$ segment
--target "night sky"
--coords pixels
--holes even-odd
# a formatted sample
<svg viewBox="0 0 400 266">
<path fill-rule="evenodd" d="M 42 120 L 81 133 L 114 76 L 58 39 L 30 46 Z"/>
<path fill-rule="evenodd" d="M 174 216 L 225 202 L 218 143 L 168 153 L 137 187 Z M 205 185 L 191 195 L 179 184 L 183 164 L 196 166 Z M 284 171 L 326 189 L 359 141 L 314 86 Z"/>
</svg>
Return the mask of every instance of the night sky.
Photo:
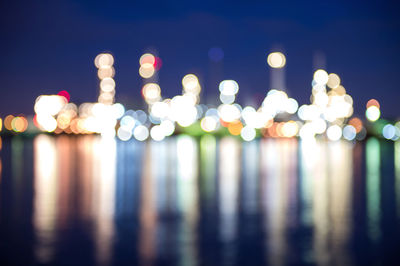
<svg viewBox="0 0 400 266">
<path fill-rule="evenodd" d="M 267 53 L 279 47 L 287 56 L 286 76 L 288 93 L 302 104 L 309 103 L 313 70 L 313 57 L 316 52 L 324 54 L 326 61 L 326 70 L 340 75 L 342 83 L 354 100 L 356 113 L 361 114 L 368 99 L 375 98 L 381 101 L 383 117 L 396 118 L 400 117 L 400 97 L 398 81 L 400 77 L 400 7 L 393 1 L 195 1 L 165 1 L 161 3 L 150 1 L 64 1 L 0 1 L 0 48 L 2 52 L 0 68 L 0 117 L 10 114 L 32 114 L 34 101 L 39 94 L 53 94 L 63 89 L 70 92 L 72 101 L 77 103 L 97 101 L 98 81 L 93 60 L 98 53 L 106 51 L 112 53 L 115 58 L 117 99 L 130 107 L 140 107 L 136 104 L 141 102 L 140 90 L 142 82 L 138 74 L 138 60 L 141 54 L 149 50 L 156 50 L 163 63 L 158 77 L 164 98 L 181 93 L 181 79 L 185 74 L 192 73 L 198 75 L 208 98 L 217 93 L 217 79 L 234 79 L 240 84 L 239 100 L 243 105 L 251 99 L 261 99 L 269 89 L 269 74 L 266 61 Z M 207 52 L 213 47 L 221 47 L 224 52 L 223 63 L 211 63 Z"/>
</svg>

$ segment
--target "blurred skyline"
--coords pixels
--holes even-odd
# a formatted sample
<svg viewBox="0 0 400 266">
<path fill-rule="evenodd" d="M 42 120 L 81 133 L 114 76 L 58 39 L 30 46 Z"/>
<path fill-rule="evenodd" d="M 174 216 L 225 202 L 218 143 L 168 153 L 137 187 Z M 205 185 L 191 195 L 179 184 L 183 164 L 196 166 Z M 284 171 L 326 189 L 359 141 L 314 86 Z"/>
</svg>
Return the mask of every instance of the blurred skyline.
<svg viewBox="0 0 400 266">
<path fill-rule="evenodd" d="M 189 3 L 183 1 L 127 3 L 117 3 L 113 1 L 62 1 L 12 2 L 1 2 L 0 33 L 2 37 L 0 48 L 3 53 L 3 62 L 0 66 L 1 78 L 0 114 L 18 113 L 33 114 L 34 99 L 40 94 L 51 94 L 66 89 L 74 102 L 96 101 L 98 93 L 98 81 L 93 60 L 98 53 L 108 51 L 114 55 L 116 74 L 116 101 L 132 106 L 142 102 L 141 93 L 142 82 L 138 72 L 140 55 L 150 48 L 156 50 L 163 63 L 159 73 L 159 83 L 164 97 L 171 97 L 181 92 L 181 78 L 189 73 L 197 74 L 206 94 L 218 96 L 218 83 L 224 79 L 235 79 L 240 86 L 239 99 L 240 103 L 248 103 L 253 96 L 261 100 L 270 88 L 269 71 L 266 63 L 267 53 L 277 48 L 282 49 L 287 58 L 286 73 L 287 90 L 290 96 L 296 98 L 300 104 L 309 103 L 313 70 L 313 57 L 316 52 L 323 53 L 326 59 L 326 70 L 338 74 L 349 94 L 354 98 L 355 114 L 363 114 L 368 99 L 375 98 L 381 102 L 382 116 L 390 118 L 398 117 L 397 71 L 400 67 L 400 33 L 399 5 L 390 1 L 346 2 L 319 2 L 313 1 L 305 3 L 247 1 L 223 2 L 205 1 Z M 218 64 L 210 62 L 208 52 L 211 47 L 220 47 L 224 52 L 224 59 Z"/>
</svg>

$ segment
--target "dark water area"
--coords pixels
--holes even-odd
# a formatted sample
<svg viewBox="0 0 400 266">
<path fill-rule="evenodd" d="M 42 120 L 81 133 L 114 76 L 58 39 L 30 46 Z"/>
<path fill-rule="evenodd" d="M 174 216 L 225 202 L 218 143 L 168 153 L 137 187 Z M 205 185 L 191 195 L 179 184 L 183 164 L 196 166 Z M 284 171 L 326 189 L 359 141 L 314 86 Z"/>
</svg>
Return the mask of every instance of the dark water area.
<svg viewBox="0 0 400 266">
<path fill-rule="evenodd" d="M 32 139 L 18 137 L 2 138 L 0 156 L 0 265 L 289 265 L 396 265 L 400 255 L 400 144 L 371 138 L 361 143 L 314 141 L 304 142 L 293 139 L 265 139 L 249 142 L 241 142 L 234 138 L 215 139 L 212 135 L 196 139 L 186 136 L 173 137 L 161 142 L 120 141 L 92 136 L 56 136 L 40 135 Z"/>
</svg>

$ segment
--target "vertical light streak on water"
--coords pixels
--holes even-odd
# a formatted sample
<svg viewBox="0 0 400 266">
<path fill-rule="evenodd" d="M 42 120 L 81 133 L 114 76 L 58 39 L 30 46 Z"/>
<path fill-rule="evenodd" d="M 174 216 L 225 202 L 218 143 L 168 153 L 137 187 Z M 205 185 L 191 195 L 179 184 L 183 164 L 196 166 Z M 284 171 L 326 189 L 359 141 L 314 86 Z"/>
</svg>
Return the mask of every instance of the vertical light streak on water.
<svg viewBox="0 0 400 266">
<path fill-rule="evenodd" d="M 394 144 L 395 158 L 395 178 L 396 176 L 395 183 L 395 189 L 397 205 L 397 215 L 399 220 L 400 218 L 400 141 L 396 141 Z"/>
<path fill-rule="evenodd" d="M 68 227 L 71 219 L 73 219 L 74 211 L 74 206 L 73 201 L 76 195 L 74 195 L 75 191 L 73 181 L 74 174 L 70 173 L 75 166 L 70 159 L 71 157 L 71 151 L 73 147 L 72 139 L 67 136 L 60 136 L 55 138 L 56 150 L 58 157 L 57 156 L 58 174 L 58 201 L 57 199 L 58 204 L 57 209 L 58 207 L 57 220 L 59 229 L 64 229 Z"/>
<path fill-rule="evenodd" d="M 286 140 L 281 141 L 268 139 L 264 142 L 262 147 L 263 151 L 263 156 L 262 158 L 264 166 L 263 172 L 264 176 L 264 188 L 263 193 L 265 197 L 263 200 L 265 211 L 265 229 L 267 233 L 267 244 L 268 249 L 267 259 L 270 265 L 284 265 L 286 260 L 286 252 L 287 248 L 286 235 L 286 231 L 288 219 L 287 214 L 288 210 L 289 190 L 289 182 L 288 169 L 289 165 L 288 152 L 286 145 Z"/>
<path fill-rule="evenodd" d="M 169 209 L 170 184 L 169 180 L 172 176 L 169 175 L 171 168 L 169 164 L 169 159 L 172 157 L 174 161 L 176 158 L 174 152 L 174 145 L 169 144 L 175 144 L 174 139 L 165 139 L 165 140 L 158 142 L 157 141 L 151 142 L 151 153 L 152 177 L 154 181 L 152 188 L 156 196 L 154 197 L 158 220 L 155 233 L 156 237 L 155 248 L 158 257 L 167 257 L 170 252 L 171 245 L 170 244 L 170 233 L 168 229 L 168 223 L 164 222 L 164 217 L 167 217 Z"/>
<path fill-rule="evenodd" d="M 177 161 L 178 203 L 179 201 L 180 211 L 183 216 L 182 226 L 179 227 L 179 237 L 180 261 L 179 265 L 186 266 L 197 265 L 196 229 L 198 218 L 198 209 L 199 205 L 198 200 L 198 185 L 197 181 L 198 175 L 198 148 L 197 143 L 193 137 L 182 135 L 176 138 L 177 150 L 176 148 Z"/>
<path fill-rule="evenodd" d="M 139 252 L 140 260 L 140 265 L 148 266 L 153 265 L 156 255 L 156 238 L 157 222 L 156 199 L 155 182 L 152 172 L 153 168 L 152 161 L 152 144 L 155 142 L 147 142 L 145 147 L 143 165 L 141 189 L 140 218 Z"/>
<path fill-rule="evenodd" d="M 348 252 L 349 246 L 349 236 L 352 229 L 352 216 L 351 212 L 352 208 L 351 204 L 353 180 L 352 179 L 353 167 L 352 144 L 343 140 L 336 142 L 329 142 L 329 149 L 330 179 L 329 187 L 330 189 L 329 198 L 330 206 L 331 238 L 332 241 L 330 246 L 332 257 L 331 263 L 338 265 L 352 265 Z"/>
<path fill-rule="evenodd" d="M 200 161 L 201 165 L 200 170 L 201 174 L 201 178 L 200 182 L 201 186 L 201 194 L 206 204 L 206 210 L 209 210 L 213 201 L 214 201 L 216 182 L 215 183 L 217 159 L 216 154 L 216 140 L 214 136 L 210 135 L 204 135 L 200 140 Z"/>
<path fill-rule="evenodd" d="M 297 226 L 298 220 L 298 178 L 298 143 L 297 139 L 289 139 L 284 141 L 285 155 L 287 162 L 287 167 L 286 172 L 287 170 L 288 184 L 288 208 L 287 215 L 289 215 L 288 224 L 291 226 Z"/>
<path fill-rule="evenodd" d="M 219 228 L 220 234 L 220 238 L 224 245 L 223 250 L 223 261 L 227 264 L 233 264 L 235 252 L 234 240 L 236 239 L 237 231 L 237 220 L 238 190 L 240 174 L 240 142 L 236 139 L 229 137 L 225 137 L 220 140 L 219 153 L 219 163 L 220 161 L 219 170 L 219 200 L 220 222 Z"/>
<path fill-rule="evenodd" d="M 243 172 L 243 178 L 241 182 L 242 191 L 243 195 L 242 200 L 243 200 L 242 204 L 245 213 L 250 214 L 254 214 L 257 210 L 257 205 L 259 192 L 258 188 L 259 180 L 258 181 L 259 173 L 259 157 L 260 159 L 259 150 L 259 141 L 255 140 L 250 142 L 243 142 L 242 144 L 243 156 L 242 154 Z"/>
<path fill-rule="evenodd" d="M 95 217 L 96 221 L 96 233 L 95 237 L 96 241 L 96 259 L 98 264 L 103 265 L 109 264 L 112 256 L 112 248 L 114 233 L 114 226 L 115 196 L 116 166 L 116 144 L 115 139 L 111 138 L 103 137 L 96 139 L 93 149 L 95 158 L 95 165 L 99 170 L 98 175 L 94 175 L 96 184 L 96 191 L 94 191 L 94 203 L 96 207 Z"/>
<path fill-rule="evenodd" d="M 330 204 L 329 199 L 330 189 L 329 178 L 332 178 L 329 171 L 331 167 L 329 154 L 327 148 L 328 143 L 324 141 L 317 141 L 314 145 L 309 147 L 313 150 L 312 158 L 307 156 L 311 156 L 311 150 L 306 151 L 309 153 L 305 156 L 307 171 L 306 175 L 303 180 L 307 178 L 312 180 L 312 186 L 311 191 L 307 192 L 312 195 L 312 209 L 314 229 L 313 238 L 313 248 L 316 262 L 321 265 L 327 265 L 329 262 L 329 230 L 331 225 L 330 223 L 329 210 Z"/>
<path fill-rule="evenodd" d="M 369 236 L 372 241 L 378 241 L 381 235 L 380 222 L 380 144 L 378 139 L 374 138 L 370 138 L 366 144 L 366 156 L 367 180 L 366 184 L 367 194 L 367 206 L 368 232 Z"/>
<path fill-rule="evenodd" d="M 319 156 L 319 148 L 320 148 L 315 139 L 311 139 L 307 140 L 300 140 L 300 152 L 301 170 L 300 168 L 301 176 L 300 183 L 300 187 L 301 215 L 301 220 L 304 226 L 311 226 L 313 222 L 313 179 L 314 167 L 318 162 Z"/>
<path fill-rule="evenodd" d="M 169 156 L 168 151 L 168 145 L 169 139 L 159 142 L 151 142 L 152 166 L 152 176 L 154 179 L 153 188 L 156 194 L 155 200 L 157 209 L 157 213 L 164 214 L 167 210 L 167 201 L 168 203 L 167 194 L 167 180 L 168 160 L 167 160 Z M 161 237 L 164 235 L 160 235 L 157 237 Z"/>
<path fill-rule="evenodd" d="M 47 264 L 54 258 L 54 243 L 56 239 L 56 219 L 58 202 L 57 201 L 57 196 L 58 192 L 57 187 L 57 183 L 58 179 L 56 170 L 58 167 L 57 160 L 57 156 L 54 138 L 46 135 L 38 135 L 34 140 L 34 206 L 33 223 L 35 231 L 36 241 L 34 251 L 36 257 L 39 263 Z"/>
<path fill-rule="evenodd" d="M 22 214 L 21 212 L 22 210 L 21 206 L 23 203 L 23 174 L 24 164 L 23 160 L 24 158 L 23 154 L 24 144 L 22 138 L 19 136 L 14 136 L 11 141 L 11 152 L 12 174 L 12 179 L 13 201 L 13 214 L 17 220 Z"/>
<path fill-rule="evenodd" d="M 2 182 L 2 159 L 0 155 L 0 186 Z M 2 139 L 0 135 L 0 153 L 2 149 Z M 1 156 L 1 152 L 0 154 Z"/>
<path fill-rule="evenodd" d="M 68 159 L 72 165 L 76 165 L 78 167 L 78 172 L 77 179 L 75 179 L 79 186 L 79 190 L 75 194 L 79 193 L 78 197 L 79 201 L 79 215 L 84 219 L 88 220 L 92 218 L 93 198 L 93 185 L 98 177 L 93 175 L 93 163 L 95 159 L 94 151 L 93 147 L 96 143 L 96 140 L 100 137 L 91 135 L 82 136 L 74 141 L 69 143 L 75 143 L 74 148 L 69 150 L 70 154 Z M 75 174 L 69 169 L 70 176 Z M 99 164 L 95 167 L 99 168 Z"/>
</svg>

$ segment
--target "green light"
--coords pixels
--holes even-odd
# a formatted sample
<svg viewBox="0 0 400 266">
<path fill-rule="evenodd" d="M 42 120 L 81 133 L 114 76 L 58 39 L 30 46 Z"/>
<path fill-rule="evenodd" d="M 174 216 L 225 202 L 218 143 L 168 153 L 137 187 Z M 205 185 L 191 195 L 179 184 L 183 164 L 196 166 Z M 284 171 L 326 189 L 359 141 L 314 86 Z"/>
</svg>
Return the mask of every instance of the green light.
<svg viewBox="0 0 400 266">
<path fill-rule="evenodd" d="M 395 159 L 395 178 L 396 176 L 395 183 L 395 190 L 397 202 L 397 214 L 400 219 L 400 141 L 396 141 L 394 145 Z"/>
<path fill-rule="evenodd" d="M 379 141 L 375 138 L 370 138 L 366 144 L 366 151 L 367 185 L 367 203 L 368 225 L 368 229 L 371 240 L 378 240 L 381 234 L 379 226 L 380 218 L 380 146 Z"/>
</svg>

